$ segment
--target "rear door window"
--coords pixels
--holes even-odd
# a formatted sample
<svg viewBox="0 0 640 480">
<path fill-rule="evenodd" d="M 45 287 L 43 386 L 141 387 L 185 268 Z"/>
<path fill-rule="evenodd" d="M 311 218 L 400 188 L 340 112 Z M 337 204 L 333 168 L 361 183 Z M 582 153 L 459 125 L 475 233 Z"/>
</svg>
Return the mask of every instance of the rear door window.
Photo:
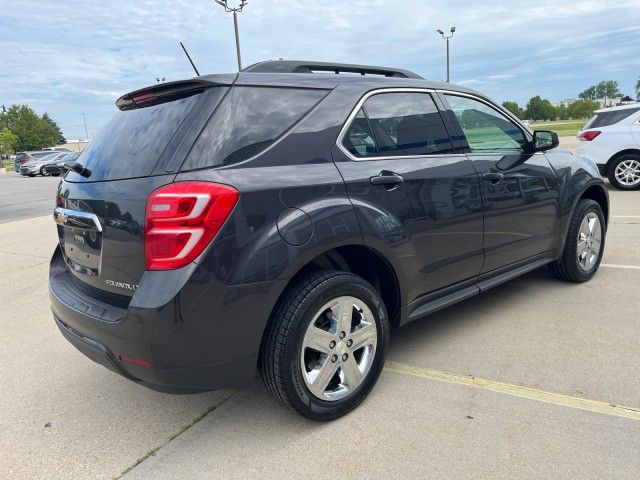
<svg viewBox="0 0 640 480">
<path fill-rule="evenodd" d="M 89 144 L 77 161 L 92 172 L 88 179 L 70 171 L 66 179 L 70 181 L 92 181 L 111 180 L 149 176 L 160 157 L 178 128 L 200 98 L 201 93 L 184 98 L 152 106 L 118 112 Z"/>
<path fill-rule="evenodd" d="M 377 93 L 365 101 L 363 109 L 356 117 L 344 138 L 343 144 L 355 157 L 371 157 L 410 156 L 448 153 L 452 151 L 452 144 L 435 103 L 428 93 L 412 92 Z"/>
<path fill-rule="evenodd" d="M 326 95 L 327 90 L 262 87 L 253 87 L 237 86 L 232 88 L 210 119 L 186 159 L 181 170 L 190 170 L 208 167 L 232 164 L 248 159 L 260 153 L 266 149 L 303 117 Z"/>
<path fill-rule="evenodd" d="M 589 122 L 585 125 L 584 129 L 589 128 L 596 128 L 610 126 L 615 124 L 619 122 L 637 112 L 640 111 L 640 107 L 636 108 L 623 109 L 616 111 L 607 112 L 603 112 L 595 114 Z"/>
</svg>

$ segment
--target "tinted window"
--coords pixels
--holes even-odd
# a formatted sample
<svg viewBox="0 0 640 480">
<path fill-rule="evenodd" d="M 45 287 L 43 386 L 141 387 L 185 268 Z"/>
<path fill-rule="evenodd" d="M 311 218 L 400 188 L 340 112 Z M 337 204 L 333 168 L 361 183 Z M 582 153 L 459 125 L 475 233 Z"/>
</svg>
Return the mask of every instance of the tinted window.
<svg viewBox="0 0 640 480">
<path fill-rule="evenodd" d="M 613 125 L 628 117 L 636 112 L 640 111 L 640 107 L 638 108 L 632 108 L 609 112 L 597 113 L 591 120 L 584 128 L 595 128 L 609 126 Z"/>
<path fill-rule="evenodd" d="M 358 113 L 346 135 L 343 143 L 350 153 L 357 157 L 367 157 L 378 156 L 379 154 L 370 125 L 362 109 Z"/>
<path fill-rule="evenodd" d="M 430 95 L 421 93 L 404 92 L 377 94 L 366 100 L 363 107 L 369 121 L 370 129 L 376 142 L 377 152 L 368 151 L 366 156 L 401 156 L 424 155 L 449 152 L 453 149 L 450 140 L 439 113 Z M 354 126 L 358 126 L 358 118 Z"/>
<path fill-rule="evenodd" d="M 527 141 L 521 129 L 500 112 L 477 100 L 471 98 L 451 95 L 445 95 L 465 135 L 471 151 L 481 151 L 522 150 Z"/>
<path fill-rule="evenodd" d="M 41 158 L 45 156 L 49 155 L 52 153 L 49 151 L 44 151 L 42 152 L 36 152 L 29 154 L 34 158 Z"/>
<path fill-rule="evenodd" d="M 208 122 L 181 169 L 186 170 L 236 163 L 258 154 L 270 145 L 309 111 L 327 92 L 323 90 L 238 86 L 231 89 Z"/>
<path fill-rule="evenodd" d="M 109 180 L 147 176 L 152 173 L 153 169 L 173 135 L 199 98 L 199 94 L 178 100 L 143 108 L 118 112 L 89 144 L 77 161 L 93 172 L 88 179 L 71 172 L 68 177 L 76 181 L 88 181 Z"/>
</svg>

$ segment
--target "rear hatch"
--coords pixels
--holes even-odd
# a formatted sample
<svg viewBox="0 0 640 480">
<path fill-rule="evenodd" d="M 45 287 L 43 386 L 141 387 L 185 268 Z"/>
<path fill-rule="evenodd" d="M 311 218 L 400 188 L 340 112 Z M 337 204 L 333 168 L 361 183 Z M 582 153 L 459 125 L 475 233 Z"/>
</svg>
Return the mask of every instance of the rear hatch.
<svg viewBox="0 0 640 480">
<path fill-rule="evenodd" d="M 54 216 L 56 221 L 61 252 L 77 286 L 96 296 L 116 294 L 125 298 L 133 295 L 145 270 L 143 234 L 144 230 L 146 199 L 153 190 L 171 182 L 200 130 L 228 88 L 214 83 L 195 80 L 164 84 L 123 96 L 116 102 L 121 111 L 102 129 L 76 161 L 81 167 L 67 173 L 59 185 Z"/>
</svg>

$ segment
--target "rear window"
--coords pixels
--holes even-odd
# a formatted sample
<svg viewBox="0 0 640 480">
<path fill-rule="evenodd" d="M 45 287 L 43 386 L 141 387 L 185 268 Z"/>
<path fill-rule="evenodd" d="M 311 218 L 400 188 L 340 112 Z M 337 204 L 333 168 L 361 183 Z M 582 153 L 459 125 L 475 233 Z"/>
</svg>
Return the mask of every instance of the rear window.
<svg viewBox="0 0 640 480">
<path fill-rule="evenodd" d="M 15 160 L 20 161 L 22 161 L 27 155 L 23 153 L 19 153 L 17 154 L 16 155 Z"/>
<path fill-rule="evenodd" d="M 118 112 L 89 144 L 79 157 L 77 161 L 92 172 L 90 178 L 85 178 L 70 171 L 67 179 L 73 178 L 73 181 L 91 181 L 112 180 L 147 176 L 151 174 L 162 153 L 180 125 L 189 113 L 201 95 L 197 94 L 186 98 L 143 108 Z"/>
<path fill-rule="evenodd" d="M 182 171 L 235 163 L 245 160 L 258 154 L 272 144 L 318 103 L 328 93 L 323 90 L 284 88 L 236 86 L 232 88 L 210 119 L 186 159 L 182 167 Z"/>
<path fill-rule="evenodd" d="M 584 128 L 595 128 L 609 126 L 613 125 L 619 122 L 633 114 L 640 111 L 640 107 L 636 108 L 632 108 L 615 111 L 598 113 L 594 115 Z"/>
<path fill-rule="evenodd" d="M 345 145 L 356 157 L 383 156 L 405 156 L 439 154 L 450 152 L 452 148 L 448 134 L 435 104 L 429 94 L 414 92 L 396 92 L 372 95 L 364 104 L 364 116 L 360 111 L 347 135 Z M 375 143 L 371 149 L 370 143 Z M 373 138 L 369 139 L 370 134 Z"/>
</svg>

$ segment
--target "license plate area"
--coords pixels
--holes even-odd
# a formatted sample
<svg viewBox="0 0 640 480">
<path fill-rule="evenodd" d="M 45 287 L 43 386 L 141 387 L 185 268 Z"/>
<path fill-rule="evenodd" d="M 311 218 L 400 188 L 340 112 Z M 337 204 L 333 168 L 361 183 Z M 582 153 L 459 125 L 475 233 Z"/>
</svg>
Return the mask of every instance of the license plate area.
<svg viewBox="0 0 640 480">
<path fill-rule="evenodd" d="M 70 268 L 76 272 L 90 276 L 100 276 L 102 253 L 102 227 L 97 217 L 91 214 L 58 208 L 54 212 L 54 218 L 58 226 L 59 243 L 65 259 Z"/>
</svg>

